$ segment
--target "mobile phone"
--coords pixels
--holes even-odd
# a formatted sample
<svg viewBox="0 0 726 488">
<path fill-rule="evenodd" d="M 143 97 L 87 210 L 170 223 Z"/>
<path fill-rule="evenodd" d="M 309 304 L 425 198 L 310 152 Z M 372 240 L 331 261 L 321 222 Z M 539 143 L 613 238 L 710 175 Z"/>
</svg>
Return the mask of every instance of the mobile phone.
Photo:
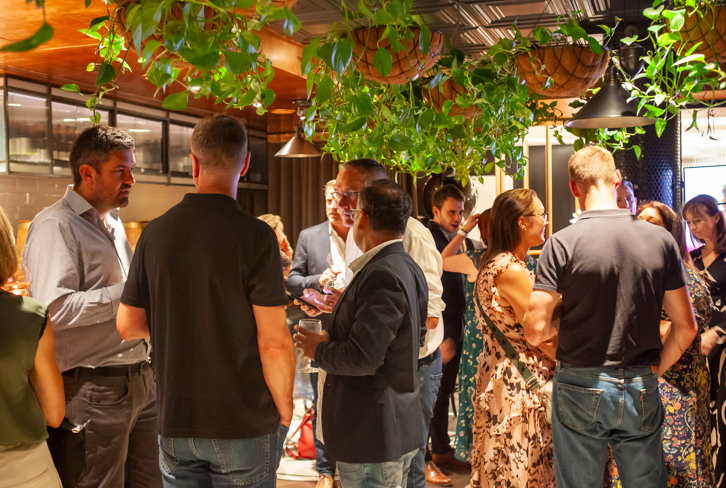
<svg viewBox="0 0 726 488">
<path fill-rule="evenodd" d="M 287 295 L 292 299 L 296 300 L 305 305 L 317 311 L 321 311 L 316 304 L 311 303 L 310 301 L 304 298 L 294 294 L 287 290 L 286 291 Z"/>
</svg>

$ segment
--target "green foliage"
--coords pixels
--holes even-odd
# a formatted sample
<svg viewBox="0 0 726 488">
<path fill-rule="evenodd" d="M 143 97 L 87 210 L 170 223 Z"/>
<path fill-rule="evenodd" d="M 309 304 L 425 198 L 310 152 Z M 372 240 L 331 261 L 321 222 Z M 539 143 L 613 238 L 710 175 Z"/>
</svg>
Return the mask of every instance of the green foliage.
<svg viewBox="0 0 726 488">
<path fill-rule="evenodd" d="M 350 26 L 332 30 L 326 38 L 314 38 L 303 51 L 302 72 L 309 72 L 308 89 L 316 88 L 305 119 L 305 132 L 308 137 L 320 132 L 325 142 L 324 150 L 340 161 L 358 158 L 373 158 L 401 172 L 436 174 L 447 168 L 454 169 L 461 179 L 486 172 L 486 157 L 491 154 L 499 166 L 516 165 L 521 179 L 526 161 L 520 143 L 530 126 L 552 117 L 554 104 L 542 104 L 537 95 L 532 95 L 516 75 L 514 57 L 522 51 L 521 43 L 532 46 L 518 31 L 516 40 L 503 39 L 479 60 L 467 61 L 463 52 L 453 49 L 422 77 L 401 85 L 381 84 L 367 79 L 356 68 L 362 56 L 354 54 L 354 48 L 348 45 L 353 37 Z M 421 18 L 410 14 L 412 1 L 383 1 L 378 9 L 360 1 L 357 11 L 342 9 L 346 19 L 365 19 L 368 26 L 384 26 L 381 40 L 387 38 L 391 41 L 390 52 L 403 51 L 405 42 L 414 42 L 424 53 L 430 49 L 432 34 Z M 452 100 L 446 101 L 438 112 L 425 94 L 425 90 L 439 90 L 448 79 L 464 89 Z M 378 48 L 373 58 L 373 67 L 385 77 L 391 72 L 392 56 L 388 49 Z M 462 108 L 474 108 L 479 114 L 469 119 L 450 113 L 455 104 Z M 414 27 L 421 29 L 417 37 L 414 33 Z"/>
<path fill-rule="evenodd" d="M 299 28 L 300 22 L 287 7 L 281 8 L 274 5 L 271 0 L 259 0 L 256 6 L 257 17 L 249 18 L 242 16 L 237 9 L 250 8 L 255 2 L 251 0 L 133 0 L 124 7 L 125 24 L 121 24 L 111 1 L 107 2 L 107 15 L 94 19 L 88 28 L 80 31 L 98 41 L 97 60 L 88 66 L 90 71 L 97 70 L 96 91 L 88 96 L 87 105 L 93 112 L 92 120 L 99 120 L 95 108 L 107 93 L 117 88 L 118 77 L 131 69 L 125 61 L 132 47 L 127 44 L 124 32 L 130 32 L 133 47 L 142 64 L 147 79 L 160 91 L 166 93 L 173 85 L 180 85 L 183 91 L 164 97 L 163 107 L 170 110 L 185 110 L 189 97 L 212 97 L 216 103 L 240 109 L 254 104 L 261 115 L 274 100 L 276 94 L 266 87 L 274 77 L 274 69 L 269 59 L 260 52 L 260 37 L 255 33 L 271 22 L 284 20 L 283 29 L 290 34 Z M 338 58 L 343 62 L 345 53 L 340 51 Z"/>
<path fill-rule="evenodd" d="M 52 27 L 48 23 L 44 22 L 40 29 L 34 33 L 31 37 L 2 47 L 0 48 L 0 52 L 21 52 L 31 50 L 48 41 L 52 38 L 54 31 Z"/>
</svg>

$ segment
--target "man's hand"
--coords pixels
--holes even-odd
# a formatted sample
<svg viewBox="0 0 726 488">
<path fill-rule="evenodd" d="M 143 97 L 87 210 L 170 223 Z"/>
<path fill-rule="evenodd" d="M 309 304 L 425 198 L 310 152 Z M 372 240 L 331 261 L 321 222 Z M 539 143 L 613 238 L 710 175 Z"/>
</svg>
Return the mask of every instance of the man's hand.
<svg viewBox="0 0 726 488">
<path fill-rule="evenodd" d="M 319 282 L 320 288 L 323 289 L 328 282 L 336 280 L 337 275 L 341 272 L 328 268 L 320 275 Z"/>
<path fill-rule="evenodd" d="M 329 334 L 323 330 L 321 334 L 317 334 L 306 329 L 298 325 L 297 324 L 294 328 L 297 333 L 292 336 L 295 342 L 295 347 L 301 350 L 304 358 L 314 360 L 315 352 L 317 345 L 323 342 L 329 341 Z"/>
<path fill-rule="evenodd" d="M 440 348 L 442 360 L 442 364 L 446 364 L 456 355 L 456 346 L 454 342 L 451 338 L 447 338 L 441 343 Z"/>
<path fill-rule="evenodd" d="M 475 227 L 477 227 L 479 219 L 481 214 L 472 214 L 467 220 L 462 227 L 464 231 L 468 233 L 472 231 Z"/>
<path fill-rule="evenodd" d="M 435 329 L 438 325 L 439 321 L 439 317 L 427 317 L 426 320 L 426 326 L 427 330 L 431 330 Z"/>
</svg>

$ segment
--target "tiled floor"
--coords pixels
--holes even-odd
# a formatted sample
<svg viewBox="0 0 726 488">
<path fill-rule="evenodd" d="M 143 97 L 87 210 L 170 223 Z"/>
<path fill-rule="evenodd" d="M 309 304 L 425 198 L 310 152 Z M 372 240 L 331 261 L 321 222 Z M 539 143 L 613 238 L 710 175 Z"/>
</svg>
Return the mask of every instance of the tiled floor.
<svg viewBox="0 0 726 488">
<path fill-rule="evenodd" d="M 452 479 L 452 484 L 448 485 L 437 485 L 427 484 L 428 488 L 444 487 L 463 488 L 470 482 L 470 472 L 456 472 L 441 468 L 442 472 Z M 280 488 L 315 488 L 315 482 L 308 482 L 292 481 L 278 480 L 277 485 Z"/>
</svg>

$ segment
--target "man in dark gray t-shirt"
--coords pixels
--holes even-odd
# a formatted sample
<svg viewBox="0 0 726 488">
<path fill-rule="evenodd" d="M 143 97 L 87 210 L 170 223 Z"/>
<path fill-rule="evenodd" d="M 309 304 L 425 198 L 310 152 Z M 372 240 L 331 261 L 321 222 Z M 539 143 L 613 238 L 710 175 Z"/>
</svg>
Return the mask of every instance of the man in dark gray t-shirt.
<svg viewBox="0 0 726 488">
<path fill-rule="evenodd" d="M 524 323 L 526 340 L 535 346 L 557 336 L 557 370 L 554 377 L 552 426 L 556 483 L 559 488 L 601 487 L 607 456 L 607 446 L 611 445 L 623 487 L 665 488 L 667 484 L 661 434 L 664 413 L 658 388 L 658 375 L 666 371 L 692 342 L 697 332 L 677 245 L 669 233 L 662 228 L 634 219 L 628 210 L 618 209 L 614 195 L 622 179 L 609 151 L 589 146 L 575 154 L 568 163 L 571 189 L 584 211 L 575 224 L 553 235 L 545 245 L 539 260 L 537 277 Z M 672 321 L 672 329 L 662 346 L 659 325 L 662 308 Z M 562 309 L 559 325 L 550 318 L 561 296 Z"/>
</svg>

